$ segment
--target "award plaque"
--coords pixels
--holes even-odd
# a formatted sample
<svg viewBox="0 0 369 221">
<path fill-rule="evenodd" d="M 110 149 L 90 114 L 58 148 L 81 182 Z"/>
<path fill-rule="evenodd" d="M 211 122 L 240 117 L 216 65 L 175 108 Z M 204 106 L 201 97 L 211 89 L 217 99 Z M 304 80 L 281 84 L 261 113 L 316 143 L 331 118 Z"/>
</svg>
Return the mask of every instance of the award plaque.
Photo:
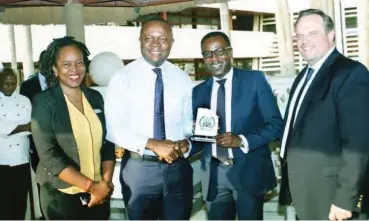
<svg viewBox="0 0 369 221">
<path fill-rule="evenodd" d="M 215 142 L 215 136 L 217 135 L 218 129 L 218 117 L 215 112 L 209 109 L 203 108 L 199 108 L 197 112 L 196 124 L 195 125 L 194 132 L 194 136 L 190 139 L 194 141 L 209 142 Z"/>
</svg>

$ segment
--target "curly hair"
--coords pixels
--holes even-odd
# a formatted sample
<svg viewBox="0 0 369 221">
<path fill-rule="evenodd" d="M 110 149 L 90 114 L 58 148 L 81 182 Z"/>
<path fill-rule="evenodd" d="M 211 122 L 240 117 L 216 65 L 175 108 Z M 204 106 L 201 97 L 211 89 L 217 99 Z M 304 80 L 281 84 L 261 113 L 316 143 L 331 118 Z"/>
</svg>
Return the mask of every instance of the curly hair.
<svg viewBox="0 0 369 221">
<path fill-rule="evenodd" d="M 53 40 L 48 46 L 43 56 L 43 58 L 41 62 L 41 66 L 50 88 L 53 87 L 59 83 L 59 81 L 55 74 L 53 70 L 53 67 L 57 67 L 57 60 L 60 52 L 63 47 L 68 46 L 76 46 L 82 52 L 83 58 L 84 63 L 86 68 L 86 74 L 88 73 L 88 69 L 90 61 L 87 57 L 91 54 L 90 53 L 87 47 L 84 43 L 77 41 L 71 36 L 65 36 L 65 37 L 54 39 Z"/>
</svg>

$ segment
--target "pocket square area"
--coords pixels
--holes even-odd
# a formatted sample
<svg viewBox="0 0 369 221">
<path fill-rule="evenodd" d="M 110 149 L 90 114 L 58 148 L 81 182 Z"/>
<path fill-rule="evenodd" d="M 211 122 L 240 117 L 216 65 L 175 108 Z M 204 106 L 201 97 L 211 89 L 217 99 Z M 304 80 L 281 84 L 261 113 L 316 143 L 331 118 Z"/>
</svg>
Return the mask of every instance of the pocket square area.
<svg viewBox="0 0 369 221">
<path fill-rule="evenodd" d="M 101 113 L 103 111 L 100 109 L 94 109 L 94 112 L 97 113 Z"/>
</svg>

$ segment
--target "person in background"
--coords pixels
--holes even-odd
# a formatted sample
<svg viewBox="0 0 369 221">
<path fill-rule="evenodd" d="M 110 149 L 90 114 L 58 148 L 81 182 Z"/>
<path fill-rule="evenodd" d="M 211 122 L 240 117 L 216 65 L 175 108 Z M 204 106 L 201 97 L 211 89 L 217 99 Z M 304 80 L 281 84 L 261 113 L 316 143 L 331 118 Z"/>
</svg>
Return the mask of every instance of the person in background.
<svg viewBox="0 0 369 221">
<path fill-rule="evenodd" d="M 184 138 L 192 136 L 192 109 L 191 100 L 192 84 L 187 74 L 171 63 L 166 60 L 169 55 L 173 41 L 172 29 L 166 21 L 161 19 L 152 19 L 143 24 L 140 34 L 140 44 L 142 57 L 129 64 L 117 72 L 110 81 L 106 94 L 106 112 L 108 133 L 107 139 L 125 149 L 121 170 L 122 191 L 129 219 L 138 220 L 146 219 L 155 220 L 159 219 L 186 220 L 190 218 L 193 197 L 192 168 L 188 160 L 184 157 L 190 148 L 190 142 Z"/>
<path fill-rule="evenodd" d="M 20 94 L 25 96 L 28 97 L 32 104 L 32 99 L 36 94 L 46 90 L 47 88 L 48 90 L 48 84 L 45 77 L 43 73 L 45 72 L 43 69 L 42 62 L 46 51 L 45 50 L 40 53 L 39 58 L 38 65 L 39 63 L 39 72 L 35 75 L 28 79 L 22 82 L 20 86 Z M 36 171 L 39 160 L 32 137 L 32 135 L 30 135 L 30 147 L 31 163 L 33 170 Z"/>
<path fill-rule="evenodd" d="M 293 204 L 299 219 L 306 220 L 344 220 L 354 217 L 361 194 L 361 187 L 369 159 L 369 101 L 369 72 L 363 64 L 345 57 L 335 48 L 335 40 L 334 21 L 319 9 L 308 9 L 300 12 L 296 22 L 296 29 L 297 47 L 303 58 L 307 61 L 307 65 L 297 76 L 292 86 L 285 117 L 285 124 L 280 153 L 282 160 L 282 180 L 280 194 L 280 203 L 286 205 Z"/>
<path fill-rule="evenodd" d="M 197 142 L 193 143 L 193 153 L 202 150 L 202 164 L 201 171 L 203 198 L 206 202 L 209 220 L 233 220 L 237 218 L 241 220 L 249 219 L 256 220 L 263 220 L 263 214 L 264 194 L 276 187 L 276 181 L 268 143 L 280 138 L 281 130 L 283 122 L 270 86 L 266 80 L 264 74 L 260 71 L 243 70 L 232 67 L 232 48 L 228 36 L 222 32 L 217 31 L 206 34 L 201 41 L 201 49 L 206 69 L 214 76 L 193 88 L 193 115 L 196 116 L 198 108 L 205 108 L 213 110 L 219 117 L 219 133 L 216 137 L 216 143 L 209 143 Z"/>
<path fill-rule="evenodd" d="M 29 160 L 29 141 L 31 114 L 31 104 L 28 98 L 15 92 L 17 85 L 17 77 L 13 70 L 9 68 L 4 68 L 0 70 L 0 158 L 0 175 L 1 179 L 0 186 L 0 220 L 24 220 L 27 206 L 27 195 L 30 188 L 31 178 Z"/>
<path fill-rule="evenodd" d="M 114 145 L 104 139 L 106 134 L 103 99 L 100 93 L 82 85 L 83 80 L 88 72 L 87 68 L 89 63 L 88 57 L 89 52 L 86 46 L 72 37 L 67 36 L 62 38 L 54 39 L 47 48 L 43 63 L 46 78 L 51 88 L 34 96 L 31 126 L 34 141 L 40 160 L 36 174 L 36 180 L 41 186 L 41 208 L 46 219 L 72 219 L 76 220 L 89 219 L 108 219 L 110 214 L 109 197 L 113 190 L 112 178 L 115 162 Z"/>
</svg>

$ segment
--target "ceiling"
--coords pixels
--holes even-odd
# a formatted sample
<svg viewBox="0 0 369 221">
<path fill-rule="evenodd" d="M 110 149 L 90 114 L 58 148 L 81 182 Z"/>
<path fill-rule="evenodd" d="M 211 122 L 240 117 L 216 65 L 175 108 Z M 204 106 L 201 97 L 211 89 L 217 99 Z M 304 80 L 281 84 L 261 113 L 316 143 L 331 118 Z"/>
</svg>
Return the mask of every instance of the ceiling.
<svg viewBox="0 0 369 221">
<path fill-rule="evenodd" d="M 176 3 L 183 2 L 190 2 L 194 0 L 0 0 L 0 6 L 5 7 L 17 7 L 36 6 L 62 6 L 68 3 L 66 2 L 80 3 L 85 6 L 92 7 L 135 7 L 152 6 L 156 5 Z"/>
</svg>

